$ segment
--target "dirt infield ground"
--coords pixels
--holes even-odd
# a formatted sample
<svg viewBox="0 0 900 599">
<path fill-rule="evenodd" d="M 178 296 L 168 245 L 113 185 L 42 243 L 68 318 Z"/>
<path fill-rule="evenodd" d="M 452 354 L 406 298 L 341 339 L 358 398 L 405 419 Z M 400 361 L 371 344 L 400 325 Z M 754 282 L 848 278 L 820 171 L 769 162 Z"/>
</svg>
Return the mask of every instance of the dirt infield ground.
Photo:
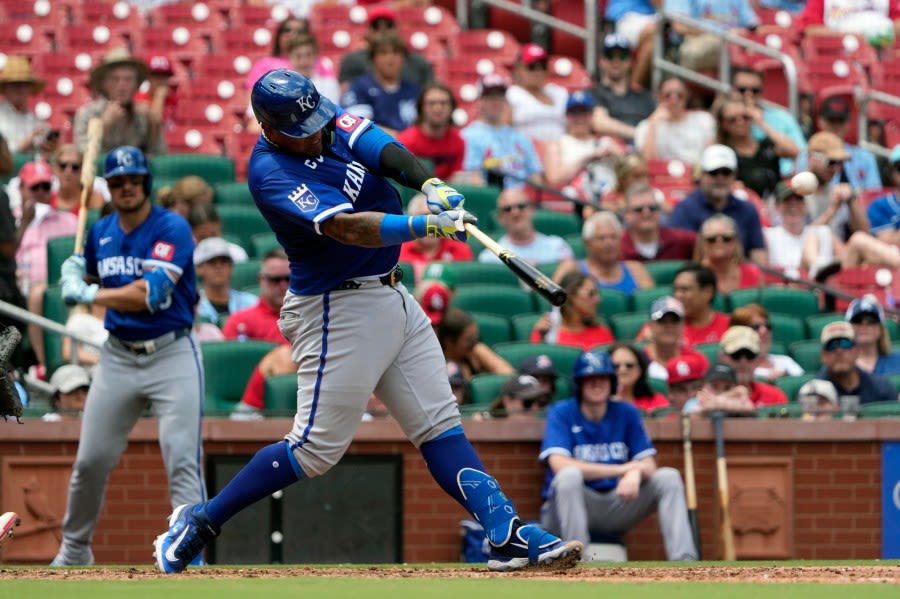
<svg viewBox="0 0 900 599">
<path fill-rule="evenodd" d="M 339 566 L 295 567 L 213 567 L 192 569 L 179 576 L 194 578 L 274 578 L 297 577 L 389 578 L 491 578 L 514 577 L 545 578 L 600 582 L 649 582 L 668 581 L 763 583 L 831 583 L 835 584 L 868 583 L 900 585 L 900 567 L 849 565 L 809 566 L 699 566 L 679 567 L 599 566 L 583 566 L 565 571 L 537 571 L 525 573 L 505 574 L 489 572 L 482 568 L 470 567 L 449 567 L 445 568 L 388 566 L 352 567 Z M 155 578 L 161 576 L 150 567 L 102 567 L 58 569 L 0 566 L 0 580 L 110 580 Z"/>
</svg>

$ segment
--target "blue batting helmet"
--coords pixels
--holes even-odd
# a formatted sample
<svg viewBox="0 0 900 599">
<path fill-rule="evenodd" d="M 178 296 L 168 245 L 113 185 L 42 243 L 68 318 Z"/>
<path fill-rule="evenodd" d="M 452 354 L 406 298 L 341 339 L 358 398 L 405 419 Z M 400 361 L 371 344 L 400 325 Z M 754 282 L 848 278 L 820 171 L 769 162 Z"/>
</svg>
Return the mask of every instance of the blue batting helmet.
<svg viewBox="0 0 900 599">
<path fill-rule="evenodd" d="M 128 175 L 141 175 L 145 177 L 143 186 L 145 194 L 149 197 L 152 187 L 152 175 L 145 155 L 139 148 L 132 146 L 119 146 L 108 153 L 105 160 L 103 177 L 107 178 Z"/>
<path fill-rule="evenodd" d="M 593 376 L 609 376 L 611 384 L 611 392 L 615 392 L 617 381 L 616 370 L 609 353 L 594 350 L 582 353 L 576 360 L 573 367 L 573 388 L 575 392 L 575 396 L 580 402 L 581 396 L 581 381 L 585 378 Z"/>
<path fill-rule="evenodd" d="M 300 74 L 289 69 L 276 69 L 266 73 L 254 84 L 251 94 L 251 103 L 254 114 L 258 121 L 290 137 L 297 138 L 308 137 L 323 128 L 334 116 L 336 112 L 335 105 L 328 99 L 320 95 L 312 82 Z"/>
</svg>

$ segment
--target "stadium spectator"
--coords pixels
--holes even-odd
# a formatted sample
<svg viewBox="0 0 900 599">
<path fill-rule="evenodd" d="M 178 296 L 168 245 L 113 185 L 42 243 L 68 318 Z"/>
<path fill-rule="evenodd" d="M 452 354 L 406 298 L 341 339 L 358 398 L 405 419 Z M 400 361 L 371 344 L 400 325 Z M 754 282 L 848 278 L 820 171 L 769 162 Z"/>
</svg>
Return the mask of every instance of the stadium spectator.
<svg viewBox="0 0 900 599">
<path fill-rule="evenodd" d="M 374 35 L 369 39 L 369 52 L 373 67 L 371 71 L 351 80 L 346 91 L 340 98 L 340 104 L 349 112 L 372 120 L 388 133 L 396 135 L 415 123 L 417 117 L 416 110 L 417 99 L 421 89 L 418 84 L 402 79 L 402 67 L 408 53 L 407 47 L 400 35 L 391 29 Z"/>
<path fill-rule="evenodd" d="M 524 189 L 520 187 L 506 189 L 498 195 L 496 217 L 504 232 L 498 242 L 531 264 L 541 264 L 552 263 L 573 259 L 572 248 L 558 235 L 549 235 L 536 231 L 533 220 L 535 209 Z M 485 248 L 478 256 L 479 262 L 499 263 L 499 258 Z"/>
<path fill-rule="evenodd" d="M 470 388 L 468 383 L 463 374 L 461 367 L 456 362 L 448 361 L 447 366 L 448 380 L 453 393 L 459 406 L 467 405 L 471 403 L 470 394 Z"/>
<path fill-rule="evenodd" d="M 140 89 L 135 95 L 135 103 L 144 104 L 148 114 L 152 128 L 150 135 L 151 139 L 155 139 L 159 135 L 164 135 L 175 128 L 177 123 L 177 109 L 179 98 L 177 91 L 178 82 L 172 79 L 175 73 L 171 60 L 167 55 L 160 54 L 151 55 L 147 62 L 148 70 L 147 81 L 149 85 L 146 90 Z"/>
<path fill-rule="evenodd" d="M 692 259 L 698 236 L 693 232 L 675 228 L 661 226 L 661 217 L 662 205 L 658 200 L 654 189 L 644 182 L 639 182 L 634 184 L 625 191 L 624 221 L 626 226 L 621 241 L 622 258 L 627 261 L 647 262 L 657 260 L 688 260 Z"/>
<path fill-rule="evenodd" d="M 761 24 L 749 0 L 663 0 L 662 9 L 667 13 L 678 14 L 702 21 L 723 31 L 730 31 L 735 34 L 754 30 Z M 684 38 L 679 47 L 679 63 L 686 68 L 694 71 L 718 69 L 721 51 L 721 39 L 718 35 L 698 30 L 686 25 L 672 21 L 672 31 Z"/>
<path fill-rule="evenodd" d="M 524 358 L 517 368 L 517 373 L 533 376 L 538 382 L 543 392 L 537 399 L 537 406 L 539 410 L 543 410 L 552 402 L 556 392 L 556 384 L 559 374 L 551 358 L 545 354 L 541 354 Z"/>
<path fill-rule="evenodd" d="M 429 160 L 434 166 L 434 175 L 445 181 L 451 180 L 455 174 L 462 170 L 465 151 L 465 143 L 459 129 L 453 124 L 452 115 L 456 108 L 456 101 L 452 91 L 444 84 L 437 82 L 429 82 L 422 89 L 418 97 L 416 106 L 417 116 L 416 123 L 402 132 L 397 138 L 407 149 L 418 157 Z"/>
<path fill-rule="evenodd" d="M 744 251 L 741 245 L 735 221 L 725 214 L 718 213 L 709 217 L 702 225 L 693 260 L 711 269 L 716 276 L 718 292 L 724 296 L 736 290 L 763 286 L 765 279 L 759 267 L 752 263 L 745 261 Z"/>
<path fill-rule="evenodd" d="M 598 345 L 611 343 L 615 340 L 611 331 L 597 321 L 597 308 L 601 301 L 601 294 L 591 279 L 586 275 L 577 271 L 571 271 L 560 278 L 560 285 L 568 294 L 566 302 L 558 308 L 560 317 L 554 322 L 553 311 L 544 314 L 534 325 L 530 338 L 531 343 L 547 343 L 579 347 L 586 351 Z"/>
<path fill-rule="evenodd" d="M 52 194 L 50 202 L 51 207 L 70 211 L 77 215 L 80 211 L 82 186 L 81 181 L 81 170 L 83 163 L 83 156 L 74 144 L 64 144 L 56 149 L 50 157 L 50 162 L 57 185 L 55 190 Z M 87 206 L 89 210 L 102 209 L 106 204 L 104 197 L 96 184 L 88 199 Z M 105 186 L 105 182 L 99 188 L 101 189 Z"/>
<path fill-rule="evenodd" d="M 199 243 L 205 239 L 212 237 L 221 237 L 223 225 L 213 203 L 194 203 L 190 209 L 187 219 L 191 227 L 195 243 Z M 248 255 L 245 249 L 238 244 L 228 241 L 232 258 L 235 263 L 248 261 Z"/>
<path fill-rule="evenodd" d="M 654 281 L 641 262 L 621 260 L 623 228 L 615 214 L 604 210 L 595 213 L 586 220 L 582 228 L 582 237 L 585 245 L 586 255 L 584 259 L 578 260 L 570 258 L 562 262 L 554 275 L 557 279 L 567 272 L 578 271 L 590 277 L 600 290 L 609 289 L 618 290 L 630 295 L 639 289 L 653 287 Z"/>
<path fill-rule="evenodd" d="M 615 213 L 619 218 L 624 218 L 625 208 L 625 192 L 634 185 L 640 183 L 651 184 L 649 166 L 644 158 L 638 153 L 628 153 L 618 158 L 613 167 L 616 180 L 615 187 L 604 195 L 601 200 L 602 207 Z M 665 197 L 662 192 L 654 188 L 654 195 L 661 206 L 665 209 L 664 201 Z M 593 213 L 593 209 L 584 208 L 580 211 L 583 220 L 587 218 Z"/>
<path fill-rule="evenodd" d="M 22 56 L 12 55 L 8 57 L 0 75 L 0 94 L 4 95 L 0 103 L 0 135 L 5 141 L 10 151 L 21 153 L 32 153 L 39 150 L 43 155 L 48 155 L 55 149 L 59 139 L 59 131 L 55 131 L 55 135 L 50 135 L 51 131 L 49 124 L 44 120 L 39 118 L 29 106 L 29 97 L 40 94 L 47 82 L 34 74 L 29 58 Z"/>
<path fill-rule="evenodd" d="M 511 375 L 515 372 L 514 368 L 487 345 L 479 340 L 479 328 L 473 317 L 466 311 L 451 307 L 446 311 L 437 328 L 437 334 L 446 360 L 454 362 L 460 366 L 466 381 L 470 381 L 473 376 L 480 373 L 507 374 Z"/>
<path fill-rule="evenodd" d="M 704 381 L 708 367 L 708 362 L 703 355 L 697 353 L 677 356 L 671 359 L 666 363 L 668 398 L 672 408 L 679 412 L 692 412 L 698 404 L 697 396 L 704 385 Z"/>
<path fill-rule="evenodd" d="M 464 180 L 474 184 L 490 184 L 500 186 L 506 189 L 523 185 L 527 181 L 543 183 L 543 167 L 532 140 L 507 124 L 509 106 L 506 100 L 506 92 L 509 86 L 508 79 L 498 74 L 488 74 L 479 81 L 478 118 L 463 129 L 461 133 L 465 142 L 465 154 L 463 164 Z"/>
<path fill-rule="evenodd" d="M 664 395 L 651 389 L 648 379 L 649 360 L 643 352 L 630 343 L 618 342 L 610 348 L 609 353 L 616 371 L 617 384 L 615 394 L 618 399 L 635 405 L 641 412 L 648 415 L 659 410 L 669 408 L 670 404 Z"/>
<path fill-rule="evenodd" d="M 859 2 L 851 0 L 808 0 L 798 18 L 793 23 L 798 31 L 805 35 L 843 33 L 855 33 L 863 35 L 875 46 L 886 45 L 894 40 L 900 29 L 900 6 L 896 1 L 882 2 Z"/>
<path fill-rule="evenodd" d="M 897 394 L 889 380 L 879 375 L 869 373 L 856 365 L 859 355 L 859 349 L 856 345 L 854 326 L 847 321 L 836 321 L 825 325 L 819 338 L 822 346 L 820 357 L 824 367 L 816 374 L 816 378 L 830 381 L 837 390 L 839 399 L 845 396 L 858 397 L 859 403 L 863 404 L 884 401 L 897 401 Z"/>
<path fill-rule="evenodd" d="M 209 205 L 213 204 L 214 190 L 201 176 L 189 175 L 180 179 L 170 186 L 163 187 L 157 191 L 156 200 L 159 205 L 175 212 L 188 219 L 194 205 Z"/>
<path fill-rule="evenodd" d="M 868 294 L 851 302 L 845 314 L 845 319 L 852 324 L 855 335 L 855 339 L 858 350 L 858 356 L 855 362 L 856 366 L 871 374 L 886 376 L 900 373 L 900 353 L 892 351 L 890 335 L 885 325 L 886 317 L 883 309 L 874 296 Z"/>
<path fill-rule="evenodd" d="M 194 251 L 193 260 L 200 283 L 197 316 L 210 323 L 218 325 L 221 320 L 233 313 L 255 306 L 260 299 L 251 293 L 230 288 L 234 263 L 229 242 L 219 237 L 210 237 L 199 242 Z"/>
<path fill-rule="evenodd" d="M 894 188 L 893 192 L 880 197 L 871 203 L 867 209 L 867 216 L 870 226 L 870 232 L 880 240 L 893 245 L 900 245 L 900 143 L 892 149 L 889 158 L 892 167 L 890 182 Z"/>
<path fill-rule="evenodd" d="M 670 76 L 661 83 L 658 92 L 658 105 L 652 114 L 637 125 L 634 140 L 635 146 L 647 160 L 670 160 L 677 159 L 692 165 L 698 163 L 705 148 L 715 140 L 716 124 L 710 113 L 704 110 L 687 110 L 688 90 L 683 80 Z"/>
<path fill-rule="evenodd" d="M 637 339 L 647 342 L 643 350 L 650 360 L 648 368 L 648 377 L 665 380 L 669 377 L 666 367 L 667 363 L 676 357 L 696 353 L 686 341 L 684 336 L 685 318 L 684 306 L 680 301 L 671 296 L 664 296 L 655 300 L 650 308 L 649 321 L 637 335 Z"/>
<path fill-rule="evenodd" d="M 688 346 L 718 342 L 729 326 L 729 317 L 725 314 L 712 309 L 712 302 L 715 296 L 717 287 L 716 276 L 709 268 L 695 263 L 688 263 L 677 272 L 673 282 L 674 297 L 683 304 L 685 321 L 684 332 L 684 339 Z"/>
<path fill-rule="evenodd" d="M 807 421 L 828 421 L 833 419 L 835 413 L 839 411 L 838 396 L 837 390 L 831 382 L 819 379 L 813 379 L 803 384 L 798 391 L 796 399 L 802 410 L 802 420 Z"/>
<path fill-rule="evenodd" d="M 403 243 L 400 252 L 399 261 L 411 264 L 413 268 L 416 285 L 420 282 L 427 266 L 432 262 L 443 262 L 470 261 L 475 258 L 470 247 L 465 243 L 444 238 L 423 238 Z M 411 215 L 430 214 L 424 194 L 417 194 L 408 201 L 406 214 Z"/>
<path fill-rule="evenodd" d="M 292 359 L 290 346 L 287 341 L 283 339 L 278 346 L 266 353 L 254 369 L 246 385 L 240 400 L 229 416 L 231 420 L 255 420 L 264 418 L 265 402 L 265 379 L 272 376 L 296 373 L 298 366 Z"/>
<path fill-rule="evenodd" d="M 344 88 L 353 80 L 367 73 L 371 73 L 373 66 L 371 58 L 370 49 L 361 49 L 345 53 L 340 63 L 338 79 Z M 412 83 L 420 87 L 433 79 L 432 66 L 422 55 L 414 52 L 409 52 L 402 68 L 401 79 Z M 370 43 L 373 37 L 377 34 L 386 31 L 396 32 L 397 15 L 390 6 L 381 5 L 368 8 L 368 21 L 369 33 L 366 40 Z"/>
<path fill-rule="evenodd" d="M 749 397 L 748 387 L 738 384 L 736 370 L 729 364 L 722 362 L 717 362 L 708 369 L 703 386 L 697 394 L 695 401 L 690 399 L 683 410 L 690 413 L 698 412 L 706 414 L 716 411 L 724 412 L 732 416 L 750 415 L 754 412 L 755 408 Z"/>
<path fill-rule="evenodd" d="M 598 107 L 594 110 L 594 127 L 596 131 L 617 137 L 627 142 L 631 142 L 635 135 L 635 127 L 642 121 L 650 116 L 656 108 L 656 101 L 651 93 L 645 90 L 636 90 L 632 82 L 645 80 L 649 71 L 645 72 L 641 65 L 643 45 L 638 50 L 638 64 L 634 65 L 632 58 L 632 49 L 636 45 L 621 34 L 609 34 L 604 38 L 601 51 L 598 57 L 600 79 L 592 91 Z M 613 9 L 611 2 L 607 9 Z"/>
<path fill-rule="evenodd" d="M 782 157 L 779 161 L 781 176 L 790 176 L 794 171 L 794 158 L 807 148 L 807 137 L 798 122 L 791 113 L 771 103 L 762 104 L 760 100 L 763 92 L 763 78 L 761 73 L 748 67 L 733 67 L 731 73 L 731 86 L 728 93 L 729 98 L 744 102 L 749 110 L 755 109 L 761 112 L 762 121 L 771 129 L 789 138 L 797 148 L 797 153 L 792 158 Z M 760 124 L 752 123 L 752 136 L 759 141 L 772 136 L 767 133 Z"/>
<path fill-rule="evenodd" d="M 103 135 L 99 151 L 106 153 L 118 146 L 129 145 L 137 147 L 149 155 L 165 153 L 166 147 L 162 128 L 158 128 L 155 134 L 148 111 L 135 102 L 135 96 L 141 84 L 147 79 L 148 67 L 142 60 L 132 57 L 124 47 L 111 49 L 90 75 L 90 83 L 93 90 L 99 97 L 80 107 L 75 114 L 73 126 L 76 144 L 81 152 L 86 148 L 88 124 L 91 118 L 100 117 L 103 123 Z"/>
<path fill-rule="evenodd" d="M 560 137 L 546 141 L 542 144 L 546 179 L 548 184 L 555 186 L 572 186 L 576 190 L 581 192 L 581 197 L 597 205 L 605 193 L 615 188 L 616 182 L 614 166 L 619 157 L 624 156 L 625 150 L 613 137 L 595 135 L 592 129 L 591 118 L 596 103 L 588 91 L 576 91 L 569 96 L 566 105 L 565 133 Z"/>
<path fill-rule="evenodd" d="M 50 379 L 50 386 L 52 390 L 50 401 L 50 411 L 42 416 L 42 420 L 46 422 L 60 422 L 63 416 L 80 416 L 83 411 L 91 379 L 89 372 L 82 366 L 74 364 L 65 364 L 56 369 Z"/>
<path fill-rule="evenodd" d="M 262 57 L 255 61 L 248 72 L 245 84 L 246 89 L 250 90 L 259 78 L 268 71 L 279 68 L 292 68 L 287 58 L 287 42 L 293 35 L 309 32 L 309 24 L 307 20 L 296 16 L 290 15 L 275 24 L 272 34 L 272 48 L 269 56 Z M 328 68 L 327 65 L 320 65 Z"/>
<path fill-rule="evenodd" d="M 319 57 L 319 47 L 317 39 L 310 32 L 292 33 L 288 39 L 286 47 L 286 56 L 291 68 L 311 80 L 320 94 L 336 103 L 340 98 L 340 85 L 332 69 L 323 69 Z"/>
<path fill-rule="evenodd" d="M 755 380 L 755 372 L 759 365 L 762 351 L 759 334 L 750 327 L 738 325 L 729 327 L 721 338 L 719 360 L 724 363 L 734 368 L 738 385 L 745 387 L 748 391 L 750 401 L 755 408 L 771 405 L 784 404 L 788 401 L 783 391 L 772 385 Z"/>
<path fill-rule="evenodd" d="M 725 98 L 715 104 L 712 111 L 717 123 L 716 142 L 732 148 L 737 156 L 737 180 L 761 197 L 766 199 L 773 193 L 775 185 L 780 179 L 780 165 L 779 161 L 780 157 L 795 158 L 800 151 L 795 143 L 786 135 L 780 133 L 769 126 L 764 119 L 761 110 L 740 100 Z M 765 135 L 760 138 L 753 135 L 753 127 L 761 129 Z"/>
<path fill-rule="evenodd" d="M 494 419 L 525 420 L 535 420 L 537 416 L 537 411 L 538 400 L 544 393 L 537 379 L 529 375 L 524 375 L 516 373 L 509 378 L 502 386 L 498 396 L 491 405 L 489 411 L 489 416 Z"/>
<path fill-rule="evenodd" d="M 722 213 L 730 217 L 735 221 L 745 254 L 754 262 L 761 264 L 768 264 L 767 251 L 758 212 L 751 203 L 737 198 L 732 192 L 737 168 L 737 158 L 735 152 L 726 146 L 716 144 L 708 147 L 703 151 L 700 163 L 701 174 L 698 188 L 676 205 L 666 223 L 669 226 L 699 232 L 702 225 L 709 217 L 716 213 Z"/>
<path fill-rule="evenodd" d="M 437 327 L 440 323 L 449 306 L 455 291 L 457 278 L 455 272 L 450 265 L 439 262 L 435 262 L 427 266 L 422 276 L 422 280 L 416 284 L 414 295 L 428 317 L 433 327 Z"/>
<path fill-rule="evenodd" d="M 260 295 L 258 303 L 254 306 L 231 313 L 223 328 L 225 338 L 231 340 L 242 340 L 253 339 L 278 343 L 286 343 L 278 324 L 279 317 L 285 294 L 288 288 L 290 276 L 290 266 L 287 256 L 280 247 L 267 252 L 263 258 L 259 275 Z"/>
<path fill-rule="evenodd" d="M 754 378 L 772 382 L 783 376 L 798 376 L 804 373 L 803 368 L 792 358 L 786 355 L 769 353 L 771 348 L 773 336 L 772 327 L 768 311 L 758 304 L 752 303 L 733 310 L 731 314 L 730 326 L 746 326 L 757 332 L 760 340 L 759 362 L 754 372 Z"/>
<path fill-rule="evenodd" d="M 513 68 L 514 84 L 506 91 L 506 97 L 510 107 L 511 123 L 514 128 L 530 138 L 539 142 L 544 142 L 560 138 L 565 130 L 565 113 L 568 94 L 564 87 L 554 83 L 548 83 L 549 58 L 545 49 L 536 44 L 529 43 L 522 46 Z"/>
</svg>

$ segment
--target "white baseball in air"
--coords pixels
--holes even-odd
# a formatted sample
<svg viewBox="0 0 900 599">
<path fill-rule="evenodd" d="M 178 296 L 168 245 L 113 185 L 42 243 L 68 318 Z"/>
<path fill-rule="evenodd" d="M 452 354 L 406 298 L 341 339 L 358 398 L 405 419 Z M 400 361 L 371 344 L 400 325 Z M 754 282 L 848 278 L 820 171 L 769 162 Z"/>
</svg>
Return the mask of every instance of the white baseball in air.
<svg viewBox="0 0 900 599">
<path fill-rule="evenodd" d="M 233 97 L 235 93 L 235 86 L 232 81 L 227 80 L 223 80 L 218 83 L 217 88 L 217 95 L 221 98 L 225 99 L 229 99 Z"/>
<path fill-rule="evenodd" d="M 254 31 L 253 35 L 253 39 L 254 43 L 258 46 L 267 46 L 271 41 L 272 35 L 270 31 L 264 28 L 259 28 Z"/>
<path fill-rule="evenodd" d="M 51 3 L 47 0 L 35 0 L 33 7 L 35 16 L 44 17 L 50 14 L 51 7 Z"/>
<path fill-rule="evenodd" d="M 33 30 L 31 26 L 27 24 L 21 24 L 16 30 L 16 39 L 23 43 L 27 43 L 31 41 L 33 37 Z"/>
<path fill-rule="evenodd" d="M 351 41 L 351 37 L 349 33 L 345 30 L 338 30 L 333 33 L 332 37 L 332 41 L 336 47 L 341 48 L 346 48 L 350 45 Z"/>
<path fill-rule="evenodd" d="M 210 11 L 207 5 L 202 3 L 198 3 L 193 6 L 191 13 L 194 20 L 200 22 L 205 21 L 209 17 Z"/>
<path fill-rule="evenodd" d="M 818 188 L 818 180 L 814 174 L 808 171 L 803 171 L 793 176 L 790 181 L 790 189 L 799 195 L 809 195 L 815 193 Z"/>
<path fill-rule="evenodd" d="M 34 114 L 40 119 L 45 120 L 49 119 L 52 114 L 52 107 L 46 102 L 41 101 L 36 104 L 34 108 Z"/>
<path fill-rule="evenodd" d="M 93 61 L 90 55 L 87 53 L 82 52 L 77 55 L 74 60 L 75 67 L 80 71 L 87 71 L 91 68 Z"/>
<path fill-rule="evenodd" d="M 68 96 L 72 94 L 74 87 L 72 80 L 66 77 L 57 80 L 56 87 L 58 94 L 64 96 Z"/>
<path fill-rule="evenodd" d="M 422 50 L 427 47 L 429 42 L 427 34 L 421 31 L 417 31 L 410 36 L 409 40 L 412 47 L 418 50 Z"/>
<path fill-rule="evenodd" d="M 236 57 L 233 62 L 233 66 L 236 72 L 242 75 L 248 73 L 252 65 L 251 60 L 246 56 L 242 55 Z"/>
<path fill-rule="evenodd" d="M 92 36 L 95 42 L 99 44 L 104 44 L 109 41 L 111 34 L 109 28 L 105 26 L 99 26 L 94 28 L 92 32 Z"/>
<path fill-rule="evenodd" d="M 485 41 L 487 46 L 493 49 L 499 49 L 503 48 L 506 42 L 506 38 L 505 34 L 501 31 L 492 31 L 486 35 Z"/>
<path fill-rule="evenodd" d="M 178 27 L 173 30 L 172 34 L 172 38 L 175 43 L 179 45 L 183 45 L 187 44 L 190 39 L 190 33 L 188 29 L 184 27 Z"/>
<path fill-rule="evenodd" d="M 224 115 L 223 109 L 217 104 L 211 104 L 207 106 L 205 111 L 205 115 L 208 121 L 212 123 L 217 123 L 221 121 Z"/>
<path fill-rule="evenodd" d="M 882 287 L 886 287 L 892 284 L 893 278 L 891 271 L 886 268 L 881 268 L 876 271 L 875 276 L 875 280 L 878 285 Z"/>
<path fill-rule="evenodd" d="M 122 20 L 126 19 L 129 17 L 131 9 L 127 1 L 123 1 L 115 3 L 112 10 L 113 14 L 117 19 Z"/>
<path fill-rule="evenodd" d="M 199 147 L 203 141 L 203 137 L 199 130 L 191 129 L 185 133 L 184 138 L 185 143 L 188 147 L 195 148 Z"/>
<path fill-rule="evenodd" d="M 271 534 L 271 541 L 276 544 L 279 544 L 283 542 L 283 535 L 284 534 L 279 531 L 273 531 Z"/>
</svg>

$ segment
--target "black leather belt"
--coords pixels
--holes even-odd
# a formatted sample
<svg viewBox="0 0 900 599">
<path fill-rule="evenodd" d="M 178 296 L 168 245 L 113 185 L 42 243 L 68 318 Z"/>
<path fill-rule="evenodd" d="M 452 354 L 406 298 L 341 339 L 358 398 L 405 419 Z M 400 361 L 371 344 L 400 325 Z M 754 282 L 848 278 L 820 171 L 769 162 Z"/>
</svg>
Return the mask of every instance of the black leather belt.
<svg viewBox="0 0 900 599">
<path fill-rule="evenodd" d="M 177 340 L 190 334 L 192 328 L 186 327 L 187 328 L 177 329 L 154 339 L 149 340 L 133 341 L 124 340 L 114 336 L 109 337 L 125 349 L 139 355 L 151 354 L 156 352 L 173 343 Z"/>
<path fill-rule="evenodd" d="M 387 274 L 382 276 L 378 280 L 381 284 L 381 285 L 394 287 L 402 281 L 403 277 L 403 272 L 399 266 L 397 266 Z M 339 285 L 332 289 L 332 291 L 343 290 L 350 290 L 359 289 L 362 285 L 364 281 L 353 280 L 351 279 L 345 281 Z"/>
</svg>

